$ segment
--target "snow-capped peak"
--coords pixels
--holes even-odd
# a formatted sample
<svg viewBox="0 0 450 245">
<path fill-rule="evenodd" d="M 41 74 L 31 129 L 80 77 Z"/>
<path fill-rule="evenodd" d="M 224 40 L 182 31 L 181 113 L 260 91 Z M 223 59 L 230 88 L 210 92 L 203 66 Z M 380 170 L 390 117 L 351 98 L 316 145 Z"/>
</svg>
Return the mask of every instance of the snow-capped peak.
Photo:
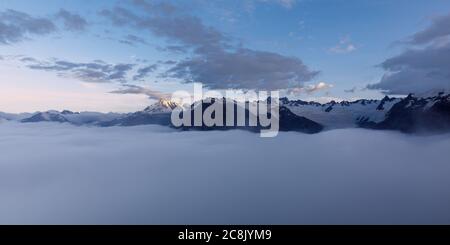
<svg viewBox="0 0 450 245">
<path fill-rule="evenodd" d="M 177 107 L 178 105 L 177 103 L 168 99 L 161 98 L 158 102 L 144 109 L 144 112 L 149 113 L 170 113 L 173 109 Z"/>
</svg>

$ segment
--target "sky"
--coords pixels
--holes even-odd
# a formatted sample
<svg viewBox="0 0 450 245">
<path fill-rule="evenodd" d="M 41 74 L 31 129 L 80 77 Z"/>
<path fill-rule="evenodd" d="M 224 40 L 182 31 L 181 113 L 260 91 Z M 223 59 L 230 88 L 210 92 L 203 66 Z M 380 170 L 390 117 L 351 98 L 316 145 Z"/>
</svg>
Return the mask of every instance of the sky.
<svg viewBox="0 0 450 245">
<path fill-rule="evenodd" d="M 121 1 L 101 0 L 44 0 L 40 1 L 0 0 L 0 111 L 15 112 L 70 109 L 76 111 L 127 112 L 136 111 L 177 90 L 192 91 L 193 83 L 202 83 L 206 89 L 280 90 L 281 94 L 290 98 L 326 102 L 333 100 L 377 99 L 386 96 L 403 96 L 409 93 L 419 94 L 439 90 L 450 90 L 450 1 L 442 0 L 242 0 L 208 1 L 204 0 L 176 1 L 125 0 Z"/>
</svg>

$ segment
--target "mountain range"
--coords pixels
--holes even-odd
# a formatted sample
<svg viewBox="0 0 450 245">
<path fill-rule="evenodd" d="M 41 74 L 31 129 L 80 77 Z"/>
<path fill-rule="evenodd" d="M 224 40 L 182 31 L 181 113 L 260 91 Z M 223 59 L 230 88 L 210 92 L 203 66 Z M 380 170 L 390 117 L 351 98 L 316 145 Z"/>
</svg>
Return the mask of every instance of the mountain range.
<svg viewBox="0 0 450 245">
<path fill-rule="evenodd" d="M 356 127 L 373 129 L 396 130 L 407 133 L 417 133 L 428 132 L 437 133 L 450 131 L 450 94 L 441 93 L 429 96 L 418 97 L 411 94 L 403 98 L 391 98 L 387 96 L 380 100 L 371 100 L 363 99 L 354 101 L 330 102 L 324 104 L 299 100 L 290 100 L 286 97 L 280 98 L 280 111 L 279 115 L 280 125 L 280 131 L 297 131 L 307 133 L 316 133 L 324 130 Z M 58 111 L 50 111 L 31 113 L 14 114 L 0 112 L 0 120 L 17 121 L 23 123 L 50 122 L 69 123 L 75 125 L 88 125 L 104 127 L 117 126 L 131 126 L 153 124 L 174 127 L 171 122 L 171 112 L 178 105 L 168 100 L 163 99 L 143 110 L 132 113 L 113 113 Z M 183 130 L 219 130 L 239 128 L 252 131 L 262 128 L 260 127 L 206 127 L 203 123 L 202 126 L 190 127 L 179 127 Z M 215 99 L 209 101 L 202 101 L 203 110 L 209 106 Z M 199 103 L 198 102 L 191 105 L 190 114 Z M 223 99 L 223 105 L 236 102 Z M 246 108 L 246 115 L 249 115 Z"/>
</svg>

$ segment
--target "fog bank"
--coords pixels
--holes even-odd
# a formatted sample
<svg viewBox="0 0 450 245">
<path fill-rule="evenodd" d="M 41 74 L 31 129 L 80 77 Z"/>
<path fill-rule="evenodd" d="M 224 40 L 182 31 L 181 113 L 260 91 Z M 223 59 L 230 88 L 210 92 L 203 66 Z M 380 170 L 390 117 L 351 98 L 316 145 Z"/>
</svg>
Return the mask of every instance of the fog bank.
<svg viewBox="0 0 450 245">
<path fill-rule="evenodd" d="M 80 127 L 54 123 L 24 124 L 1 122 L 0 130 L 0 224 L 260 224 L 450 224 L 450 134 L 437 136 L 412 136 L 394 132 L 353 129 L 332 130 L 313 135 L 282 131 L 276 138 L 261 138 L 256 134 L 243 131 L 179 132 L 165 127 L 151 126 L 101 128 L 95 127 Z"/>
</svg>

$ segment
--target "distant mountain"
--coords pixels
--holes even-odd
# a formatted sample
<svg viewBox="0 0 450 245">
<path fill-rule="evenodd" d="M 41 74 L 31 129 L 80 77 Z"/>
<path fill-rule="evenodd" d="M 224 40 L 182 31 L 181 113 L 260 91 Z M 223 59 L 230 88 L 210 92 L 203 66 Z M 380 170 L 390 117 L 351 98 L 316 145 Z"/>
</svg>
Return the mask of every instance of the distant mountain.
<svg viewBox="0 0 450 245">
<path fill-rule="evenodd" d="M 46 112 L 40 112 L 28 118 L 22 119 L 21 122 L 24 123 L 42 122 L 46 121 L 47 122 L 58 122 L 62 123 L 65 122 L 69 122 L 62 114 L 57 111 L 48 111 Z"/>
<path fill-rule="evenodd" d="M 177 104 L 168 100 L 164 99 L 160 99 L 158 102 L 146 108 L 142 111 L 127 114 L 112 120 L 98 123 L 99 126 L 107 127 L 112 126 L 131 126 L 153 124 L 167 126 L 171 126 L 171 113 L 173 109 L 177 106 Z"/>
<path fill-rule="evenodd" d="M 397 130 L 408 133 L 419 132 L 443 132 L 450 131 L 450 94 L 439 93 L 438 95 L 423 98 L 417 97 L 411 94 L 394 105 L 392 107 L 387 114 L 385 119 L 380 122 L 375 122 L 368 119 L 360 122 L 361 127 L 376 129 L 382 129 Z"/>
<path fill-rule="evenodd" d="M 0 119 L 10 121 L 18 121 L 23 119 L 26 118 L 30 117 L 33 114 L 29 113 L 22 113 L 18 114 L 8 113 L 0 112 Z"/>
<path fill-rule="evenodd" d="M 391 98 L 387 96 L 380 100 L 367 100 L 363 99 L 350 102 L 346 101 L 338 102 L 333 101 L 324 104 L 299 100 L 290 100 L 286 98 L 280 98 L 280 108 L 279 119 L 280 131 L 297 131 L 307 133 L 315 133 L 328 129 L 359 127 L 374 129 L 398 130 L 406 133 L 425 132 L 450 132 L 450 94 L 439 93 L 425 97 L 415 96 L 411 94 L 404 98 Z M 25 123 L 42 122 L 51 122 L 68 123 L 76 125 L 113 126 L 130 126 L 154 124 L 173 127 L 171 120 L 171 112 L 178 105 L 168 100 L 161 100 L 141 111 L 126 114 L 90 112 L 54 111 L 38 112 L 33 114 L 27 113 L 18 114 L 0 113 L 0 120 L 13 120 Z M 241 129 L 258 132 L 264 128 L 259 125 L 255 127 L 243 126 L 222 126 L 208 127 L 203 124 L 201 126 L 181 127 L 182 130 L 214 130 Z M 203 111 L 215 101 L 221 102 L 225 112 L 226 104 L 233 103 L 236 112 L 238 107 L 235 101 L 223 99 L 213 99 L 194 103 L 183 113 L 190 113 L 193 119 L 193 109 L 202 103 Z M 248 123 L 250 112 L 245 109 Z M 222 116 L 226 121 L 226 113 Z"/>
<path fill-rule="evenodd" d="M 325 129 L 346 128 L 357 127 L 362 120 L 369 120 L 375 122 L 379 122 L 385 119 L 386 114 L 394 104 L 401 100 L 397 98 L 389 98 L 387 96 L 381 100 L 369 100 L 363 99 L 350 102 L 346 101 L 338 102 L 333 101 L 323 104 L 315 102 L 308 102 L 300 100 L 290 100 L 286 98 L 280 98 L 280 104 L 286 107 L 297 115 L 310 119 L 323 125 Z"/>
<path fill-rule="evenodd" d="M 110 121 L 123 115 L 122 114 L 114 113 L 85 112 L 73 112 L 66 110 L 61 112 L 51 110 L 53 111 L 39 112 L 35 113 L 25 118 L 19 120 L 23 123 L 48 122 L 71 123 L 71 124 L 78 125 L 95 124 L 103 122 Z"/>
</svg>

